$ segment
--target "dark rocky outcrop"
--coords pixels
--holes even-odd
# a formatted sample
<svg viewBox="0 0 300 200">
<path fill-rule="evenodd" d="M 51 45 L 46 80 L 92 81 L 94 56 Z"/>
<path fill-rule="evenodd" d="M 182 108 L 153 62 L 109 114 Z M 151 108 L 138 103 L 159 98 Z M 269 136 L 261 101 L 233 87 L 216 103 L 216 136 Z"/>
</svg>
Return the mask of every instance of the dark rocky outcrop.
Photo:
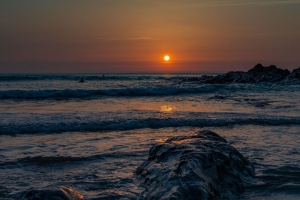
<svg viewBox="0 0 300 200">
<path fill-rule="evenodd" d="M 225 74 L 219 75 L 206 80 L 205 83 L 214 84 L 220 84 L 236 82 L 237 83 L 252 83 L 256 81 L 247 73 L 245 72 L 239 72 L 241 71 L 235 72 L 232 71 Z"/>
<path fill-rule="evenodd" d="M 74 190 L 70 187 L 63 186 L 59 188 L 50 188 L 38 190 L 32 190 L 26 193 L 21 199 L 22 200 L 83 200 L 83 196 Z"/>
<path fill-rule="evenodd" d="M 284 70 L 276 67 L 275 65 L 271 65 L 268 67 L 264 67 L 260 64 L 257 64 L 256 66 L 248 71 L 248 73 L 255 81 L 256 82 L 277 82 L 281 81 L 287 77 L 290 73 L 287 69 Z"/>
<path fill-rule="evenodd" d="M 300 80 L 300 66 L 298 69 L 294 69 L 290 75 L 286 77 L 283 81 L 286 82 L 299 82 Z"/>
<path fill-rule="evenodd" d="M 250 83 L 269 82 L 274 83 L 278 82 L 285 81 L 285 82 L 290 80 L 293 81 L 299 80 L 299 74 L 300 68 L 293 71 L 292 75 L 289 70 L 285 69 L 285 70 L 278 68 L 274 65 L 271 65 L 267 67 L 262 66 L 261 64 L 257 64 L 254 68 L 251 69 L 247 72 L 237 71 L 233 71 L 223 74 L 215 76 L 212 76 L 204 75 L 199 78 L 187 78 L 181 81 L 183 82 L 187 82 L 196 81 L 200 83 L 214 84 L 235 83 Z"/>
<path fill-rule="evenodd" d="M 149 158 L 137 170 L 137 174 L 146 190 L 141 194 L 141 199 L 199 199 L 203 200 L 214 199 L 236 199 L 244 191 L 244 187 L 251 179 L 254 175 L 254 166 L 223 138 L 211 131 L 202 131 L 188 136 L 174 137 L 169 139 L 163 143 L 154 145 L 149 152 Z"/>
</svg>

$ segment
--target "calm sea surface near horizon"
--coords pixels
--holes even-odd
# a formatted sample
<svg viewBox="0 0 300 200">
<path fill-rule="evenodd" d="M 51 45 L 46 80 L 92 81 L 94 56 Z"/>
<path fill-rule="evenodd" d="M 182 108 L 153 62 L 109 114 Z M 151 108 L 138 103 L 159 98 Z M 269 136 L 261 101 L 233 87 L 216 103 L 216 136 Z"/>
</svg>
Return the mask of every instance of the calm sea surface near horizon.
<svg viewBox="0 0 300 200">
<path fill-rule="evenodd" d="M 188 77 L 200 77 L 202 74 L 104 74 L 43 74 L 0 74 L 0 199 L 17 199 L 26 191 L 51 186 L 70 186 L 84 195 L 85 199 L 138 199 L 143 190 L 135 174 L 136 168 L 148 159 L 148 152 L 152 145 L 166 138 L 183 135 L 206 129 L 212 130 L 224 138 L 254 164 L 256 175 L 251 185 L 247 187 L 240 199 L 300 199 L 300 84 L 274 84 L 270 83 L 250 84 L 220 84 L 214 85 L 180 81 Z M 81 76 L 86 82 L 79 83 Z"/>
</svg>

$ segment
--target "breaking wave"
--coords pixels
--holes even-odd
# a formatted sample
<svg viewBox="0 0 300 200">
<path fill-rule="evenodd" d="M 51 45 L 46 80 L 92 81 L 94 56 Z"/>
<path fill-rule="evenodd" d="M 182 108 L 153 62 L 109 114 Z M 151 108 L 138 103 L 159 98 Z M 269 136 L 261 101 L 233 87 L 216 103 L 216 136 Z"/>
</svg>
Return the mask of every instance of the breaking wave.
<svg viewBox="0 0 300 200">
<path fill-rule="evenodd" d="M 300 85 L 285 87 L 278 85 L 259 84 L 255 85 L 248 84 L 225 84 L 213 85 L 207 84 L 187 85 L 174 84 L 170 85 L 165 85 L 145 87 L 130 87 L 122 88 L 100 89 L 66 89 L 58 90 L 60 89 L 40 90 L 4 90 L 0 91 L 0 100 L 37 100 L 52 99 L 56 100 L 73 99 L 92 98 L 107 97 L 111 96 L 114 97 L 122 97 L 127 96 L 131 97 L 148 96 L 170 96 L 174 95 L 195 94 L 201 94 L 216 93 L 221 94 L 223 93 L 228 94 L 248 91 L 257 92 L 261 93 L 272 90 L 273 91 L 277 91 L 283 90 L 292 92 L 299 89 Z"/>
<path fill-rule="evenodd" d="M 161 117 L 152 115 L 148 117 L 142 114 L 138 114 L 131 118 L 125 116 L 121 113 L 110 118 L 109 113 L 90 114 L 89 116 L 84 116 L 68 115 L 70 116 L 48 114 L 46 115 L 38 115 L 31 117 L 21 119 L 17 119 L 13 122 L 7 123 L 4 122 L 0 124 L 0 133 L 5 135 L 24 134 L 52 133 L 73 132 L 90 132 L 113 131 L 131 130 L 135 129 L 152 128 L 179 127 L 184 127 L 188 126 L 193 127 L 217 127 L 237 125 L 256 125 L 271 126 L 294 125 L 300 125 L 300 117 L 291 117 L 262 115 L 248 114 L 240 114 L 228 113 L 224 114 L 193 113 L 195 114 L 187 113 L 182 113 L 178 112 L 176 117 Z M 103 119 L 102 116 L 108 117 Z"/>
<path fill-rule="evenodd" d="M 118 89 L 109 89 L 89 90 L 79 89 L 73 90 L 69 89 L 59 90 L 16 90 L 0 91 L 0 99 L 60 99 L 83 98 L 94 98 L 104 96 L 147 96 L 170 95 L 176 95 L 188 93 L 205 93 L 214 91 L 219 87 L 210 85 L 195 87 L 188 87 L 186 88 L 178 86 L 153 87 L 152 88 L 140 87 Z"/>
<path fill-rule="evenodd" d="M 180 81 L 187 77 L 172 75 L 173 76 L 169 76 L 159 75 L 153 76 L 153 74 L 146 75 L 138 74 L 127 74 L 129 75 L 123 74 L 98 74 L 96 75 L 86 74 L 35 74 L 25 75 L 27 74 L 16 74 L 12 75 L 6 74 L 8 75 L 0 75 L 0 82 L 24 81 L 54 81 L 52 80 L 61 81 L 77 81 L 81 78 L 84 78 L 84 80 L 91 81 L 125 81 L 130 80 L 128 81 L 143 80 L 176 80 Z"/>
</svg>

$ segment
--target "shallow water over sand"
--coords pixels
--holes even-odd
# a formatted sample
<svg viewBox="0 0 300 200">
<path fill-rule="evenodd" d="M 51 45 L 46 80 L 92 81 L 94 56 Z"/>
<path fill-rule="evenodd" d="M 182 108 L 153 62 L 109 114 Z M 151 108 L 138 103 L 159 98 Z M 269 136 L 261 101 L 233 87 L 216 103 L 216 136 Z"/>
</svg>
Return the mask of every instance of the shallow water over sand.
<svg viewBox="0 0 300 200">
<path fill-rule="evenodd" d="M 180 83 L 183 77 L 196 76 L 183 74 L 184 75 L 105 75 L 106 80 L 101 76 L 87 75 L 83 84 L 77 83 L 78 75 L 54 76 L 33 76 L 35 80 L 23 78 L 0 80 L 0 198 L 14 199 L 27 190 L 39 187 L 68 185 L 83 194 L 86 199 L 137 199 L 143 190 L 135 174 L 136 168 L 148 158 L 148 152 L 152 145 L 169 137 L 186 135 L 200 130 L 209 129 L 223 137 L 255 165 L 256 177 L 251 185 L 247 187 L 240 199 L 300 199 L 300 193 L 300 131 L 300 103 L 300 85 L 248 84 L 203 85 L 194 83 Z"/>
<path fill-rule="evenodd" d="M 93 199 L 101 197 L 124 198 L 137 198 L 142 190 L 137 181 L 134 173 L 136 169 L 148 156 L 148 150 L 154 144 L 169 137 L 185 135 L 202 129 L 196 128 L 182 127 L 180 128 L 143 129 L 115 132 L 92 132 L 86 133 L 42 134 L 36 135 L 2 136 L 1 141 L 2 145 L 1 150 L 2 159 L 1 174 L 2 195 L 14 196 L 25 190 L 51 185 L 69 185 L 81 192 L 84 196 Z M 226 139 L 254 164 L 256 171 L 256 177 L 251 187 L 247 188 L 241 199 L 256 199 L 260 197 L 264 199 L 284 198 L 299 198 L 300 149 L 299 144 L 300 139 L 299 126 L 278 126 L 274 127 L 250 125 L 246 126 L 224 127 L 220 128 L 208 127 L 208 129 L 216 132 Z"/>
</svg>

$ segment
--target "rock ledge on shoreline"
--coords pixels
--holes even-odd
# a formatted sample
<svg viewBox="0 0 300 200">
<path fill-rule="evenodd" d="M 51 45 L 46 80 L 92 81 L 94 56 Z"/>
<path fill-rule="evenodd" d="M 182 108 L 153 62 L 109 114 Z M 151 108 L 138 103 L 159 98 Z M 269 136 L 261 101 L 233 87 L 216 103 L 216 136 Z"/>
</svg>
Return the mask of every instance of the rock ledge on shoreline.
<svg viewBox="0 0 300 200">
<path fill-rule="evenodd" d="M 236 83 L 250 83 L 269 82 L 273 83 L 284 82 L 284 83 L 291 82 L 300 82 L 300 68 L 293 70 L 292 73 L 289 70 L 285 69 L 285 70 L 278 68 L 274 65 L 271 65 L 267 67 L 262 66 L 259 62 L 255 67 L 251 69 L 247 72 L 237 71 L 231 71 L 227 73 L 215 76 L 212 76 L 204 75 L 199 78 L 194 77 L 192 78 L 187 78 L 181 81 L 183 82 L 187 82 L 196 81 L 201 83 L 212 84 Z"/>
<path fill-rule="evenodd" d="M 53 187 L 35 190 L 28 191 L 21 199 L 22 200 L 83 200 L 83 196 L 74 190 L 73 188 L 65 186 L 62 186 L 58 188 L 53 188 Z"/>
<path fill-rule="evenodd" d="M 199 199 L 203 200 L 216 199 L 236 199 L 244 190 L 245 185 L 251 181 L 255 174 L 253 165 L 223 138 L 213 132 L 205 130 L 188 136 L 175 137 L 168 139 L 165 143 L 156 144 L 149 150 L 149 158 L 138 168 L 136 172 L 145 190 L 141 195 L 141 199 Z"/>
</svg>

